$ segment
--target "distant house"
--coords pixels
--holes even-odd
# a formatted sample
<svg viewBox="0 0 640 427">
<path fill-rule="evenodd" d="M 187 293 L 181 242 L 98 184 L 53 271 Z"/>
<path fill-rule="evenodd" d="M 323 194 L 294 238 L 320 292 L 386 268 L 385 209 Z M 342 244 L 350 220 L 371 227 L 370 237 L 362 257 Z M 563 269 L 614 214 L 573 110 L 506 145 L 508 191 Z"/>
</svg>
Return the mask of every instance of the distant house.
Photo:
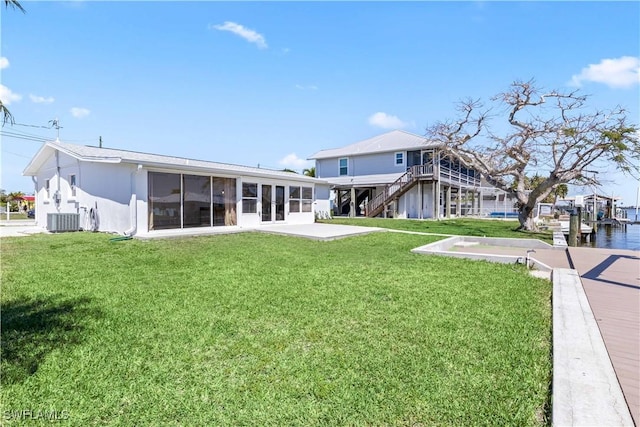
<svg viewBox="0 0 640 427">
<path fill-rule="evenodd" d="M 47 227 L 51 215 L 78 214 L 81 228 L 132 235 L 140 235 L 168 229 L 187 229 L 197 227 L 257 227 L 264 224 L 282 223 L 293 224 L 314 223 L 316 212 L 329 212 L 329 187 L 326 181 L 292 173 L 265 169 L 122 150 L 78 145 L 61 142 L 48 142 L 43 145 L 22 173 L 34 179 L 36 199 L 36 223 Z"/>
<path fill-rule="evenodd" d="M 444 155 L 439 144 L 434 143 L 423 137 L 404 131 L 396 130 L 340 148 L 322 150 L 310 156 L 309 160 L 315 160 L 316 176 L 329 182 L 334 193 L 334 215 L 365 216 L 380 216 L 404 218 L 439 218 L 455 216 L 486 216 L 514 212 L 514 200 L 508 198 L 504 192 L 489 185 L 476 170 L 466 165 L 457 158 Z"/>
</svg>

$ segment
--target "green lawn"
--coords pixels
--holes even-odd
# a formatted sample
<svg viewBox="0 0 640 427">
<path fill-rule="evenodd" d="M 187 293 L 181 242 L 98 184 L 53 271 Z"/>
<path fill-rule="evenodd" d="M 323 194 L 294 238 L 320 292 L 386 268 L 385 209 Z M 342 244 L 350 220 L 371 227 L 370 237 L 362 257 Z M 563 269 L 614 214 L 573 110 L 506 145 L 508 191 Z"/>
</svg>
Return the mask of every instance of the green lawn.
<svg viewBox="0 0 640 427">
<path fill-rule="evenodd" d="M 0 392 L 2 413 L 24 409 L 66 411 L 70 425 L 505 425 L 545 425 L 548 408 L 550 377 L 550 282 L 530 277 L 522 267 L 412 254 L 409 249 L 434 241 L 435 237 L 390 233 L 376 233 L 329 242 L 257 233 L 248 233 L 170 240 L 109 242 L 108 235 L 84 233 L 2 238 L 2 387 Z"/>
<path fill-rule="evenodd" d="M 321 220 L 317 222 L 340 224 L 368 226 L 409 231 L 443 234 L 474 236 L 519 238 L 532 238 L 550 242 L 554 240 L 551 232 L 533 232 L 515 231 L 519 225 L 518 221 L 506 220 L 476 219 L 423 220 L 372 218 L 357 218 L 335 217 L 329 220 Z"/>
<path fill-rule="evenodd" d="M 9 220 L 25 220 L 29 219 L 26 213 L 16 212 L 11 212 L 9 216 Z M 7 214 L 5 213 L 0 213 L 0 220 L 7 220 Z"/>
</svg>

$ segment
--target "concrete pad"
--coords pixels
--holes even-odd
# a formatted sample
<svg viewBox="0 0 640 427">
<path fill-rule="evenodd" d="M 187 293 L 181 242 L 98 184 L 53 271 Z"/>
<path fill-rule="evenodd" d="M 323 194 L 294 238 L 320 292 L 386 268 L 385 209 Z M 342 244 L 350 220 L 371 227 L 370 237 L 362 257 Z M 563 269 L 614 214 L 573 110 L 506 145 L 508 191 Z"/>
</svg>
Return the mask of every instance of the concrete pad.
<svg viewBox="0 0 640 427">
<path fill-rule="evenodd" d="M 553 381 L 552 424 L 558 426 L 634 426 L 633 422 L 597 324 L 582 286 L 578 272 L 570 269 L 554 269 L 553 274 Z"/>
<path fill-rule="evenodd" d="M 466 247 L 475 246 L 479 245 L 479 242 L 467 242 L 463 241 L 461 242 L 457 242 L 452 246 L 462 247 Z"/>
<path fill-rule="evenodd" d="M 198 227 L 183 229 L 177 229 L 157 230 L 149 232 L 136 234 L 134 238 L 142 240 L 164 239 L 173 238 L 182 238 L 202 236 L 239 233 L 240 232 L 251 231 L 254 229 L 247 228 L 243 228 L 236 226 L 228 226 L 224 227 Z"/>
<path fill-rule="evenodd" d="M 471 259 L 510 264 L 527 264 L 531 267 L 542 271 L 551 272 L 552 267 L 533 256 L 537 252 L 559 251 L 545 242 L 533 239 L 495 238 L 464 236 L 454 236 L 419 247 L 412 249 L 413 253 L 437 255 Z"/>
<path fill-rule="evenodd" d="M 2 225 L 0 228 L 0 237 L 23 237 L 28 236 L 33 234 L 46 233 L 50 233 L 44 228 L 33 225 L 26 225 L 28 226 L 20 225 L 12 225 L 8 226 Z"/>
<path fill-rule="evenodd" d="M 386 229 L 371 227 L 355 226 L 335 224 L 315 223 L 311 224 L 305 224 L 293 225 L 281 224 L 262 226 L 254 230 L 256 231 L 302 237 L 317 240 L 333 240 L 353 236 L 366 234 L 374 232 L 386 232 Z"/>
<path fill-rule="evenodd" d="M 219 227 L 208 227 L 185 229 L 179 229 L 159 230 L 146 233 L 140 233 L 133 236 L 137 239 L 146 240 L 156 239 L 177 238 L 237 233 L 253 231 L 293 236 L 307 238 L 317 240 L 330 240 L 380 231 L 386 231 L 385 229 L 369 227 L 353 226 L 334 224 L 312 223 L 314 224 L 281 224 L 265 225 L 257 227 L 241 227 L 237 226 Z"/>
</svg>

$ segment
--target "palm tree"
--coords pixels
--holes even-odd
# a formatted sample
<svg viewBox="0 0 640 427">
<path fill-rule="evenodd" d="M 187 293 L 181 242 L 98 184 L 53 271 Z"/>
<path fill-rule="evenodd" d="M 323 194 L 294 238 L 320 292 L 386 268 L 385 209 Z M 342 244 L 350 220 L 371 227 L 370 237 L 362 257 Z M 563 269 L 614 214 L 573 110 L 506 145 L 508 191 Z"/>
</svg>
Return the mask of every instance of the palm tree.
<svg viewBox="0 0 640 427">
<path fill-rule="evenodd" d="M 302 170 L 303 175 L 311 177 L 315 177 L 316 175 L 316 168 L 314 167 L 309 167 L 311 168 L 306 168 Z"/>
<path fill-rule="evenodd" d="M 2 122 L 2 126 L 4 126 L 6 122 L 13 124 L 15 123 L 13 116 L 2 101 L 0 99 L 0 114 Z M 17 0 L 4 0 L 6 9 L 10 6 L 14 9 L 18 9 L 24 13 L 26 13 L 26 11 L 22 6 Z"/>
<path fill-rule="evenodd" d="M 19 210 L 20 204 L 23 201 L 24 193 L 20 191 L 16 191 L 18 192 L 13 192 L 9 193 L 6 197 L 7 202 L 11 203 L 10 204 L 10 210 Z"/>
<path fill-rule="evenodd" d="M 553 209 L 555 210 L 556 203 L 558 198 L 564 198 L 567 196 L 568 192 L 568 188 L 567 184 L 562 183 L 564 184 L 559 184 L 553 191 Z"/>
<path fill-rule="evenodd" d="M 2 101 L 0 99 L 0 114 L 1 118 L 0 119 L 2 122 L 2 126 L 3 126 L 8 122 L 13 125 L 15 122 L 14 118 L 10 111 L 6 107 Z"/>
<path fill-rule="evenodd" d="M 7 8 L 10 6 L 15 9 L 18 9 L 24 13 L 26 13 L 26 11 L 22 6 L 17 0 L 4 0 L 5 4 L 6 9 Z"/>
</svg>

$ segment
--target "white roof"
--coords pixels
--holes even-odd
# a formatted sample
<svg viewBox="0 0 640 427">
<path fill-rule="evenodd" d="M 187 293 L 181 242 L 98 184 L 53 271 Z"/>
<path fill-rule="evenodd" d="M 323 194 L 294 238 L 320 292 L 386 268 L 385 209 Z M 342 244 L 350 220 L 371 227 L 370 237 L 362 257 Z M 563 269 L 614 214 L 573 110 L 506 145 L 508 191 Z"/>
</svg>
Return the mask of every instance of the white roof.
<svg viewBox="0 0 640 427">
<path fill-rule="evenodd" d="M 322 183 L 326 184 L 325 180 L 318 179 L 295 173 L 261 168 L 176 157 L 116 149 L 78 145 L 58 141 L 45 143 L 24 170 L 22 175 L 35 176 L 42 165 L 54 151 L 58 150 L 82 161 L 105 163 L 132 163 L 150 167 L 158 167 L 181 170 L 198 171 L 206 173 L 226 173 L 230 174 L 277 178 L 298 181 Z"/>
<path fill-rule="evenodd" d="M 424 137 L 401 130 L 395 130 L 390 132 L 365 140 L 340 148 L 322 150 L 309 157 L 309 159 L 320 159 L 344 157 L 384 152 L 390 152 L 429 148 L 438 146 L 441 144 L 430 142 Z"/>
</svg>

